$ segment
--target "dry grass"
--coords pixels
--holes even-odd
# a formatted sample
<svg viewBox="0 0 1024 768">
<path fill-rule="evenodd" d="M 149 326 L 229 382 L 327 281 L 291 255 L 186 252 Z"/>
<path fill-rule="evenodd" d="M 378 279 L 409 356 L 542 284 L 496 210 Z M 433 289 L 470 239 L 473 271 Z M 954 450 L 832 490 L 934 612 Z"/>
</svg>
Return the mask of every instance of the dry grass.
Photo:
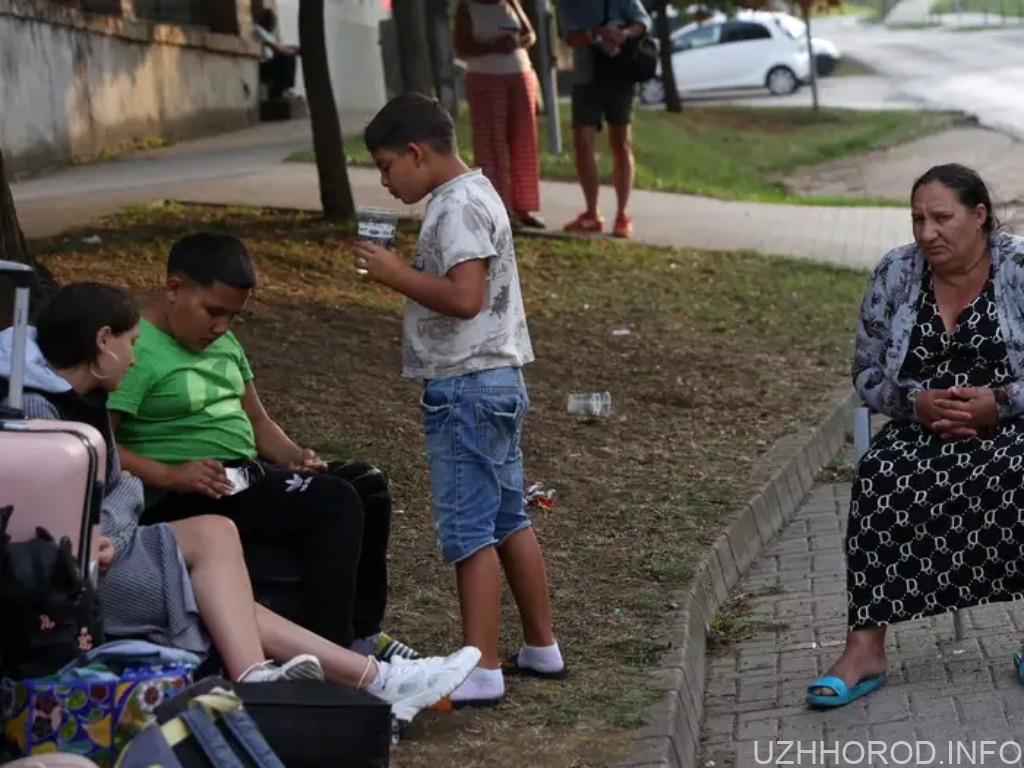
<svg viewBox="0 0 1024 768">
<path fill-rule="evenodd" d="M 629 746 L 629 730 L 641 725 L 658 686 L 647 672 L 659 659 L 674 620 L 673 608 L 705 546 L 769 471 L 763 453 L 781 434 L 822 419 L 826 395 L 846 383 L 856 314 L 866 275 L 833 267 L 748 254 L 657 249 L 602 240 L 548 240 L 531 238 L 518 241 L 523 286 L 538 360 L 526 371 L 533 405 L 524 440 L 527 481 L 557 490 L 557 507 L 534 516 L 547 556 L 557 631 L 574 674 L 564 683 L 510 681 L 506 703 L 491 712 L 423 713 L 393 757 L 398 768 L 444 765 L 555 768 L 602 765 L 619 758 Z M 461 641 L 453 578 L 435 550 L 415 384 L 399 379 L 401 300 L 354 274 L 345 245 L 349 230 L 304 215 L 267 211 L 168 206 L 127 212 L 68 236 L 35 244 L 36 251 L 60 280 L 103 279 L 145 290 L 158 284 L 168 246 L 178 235 L 201 226 L 227 228 L 244 236 L 257 257 L 262 283 L 236 330 L 249 350 L 262 394 L 272 412 L 295 437 L 330 455 L 360 455 L 385 467 L 393 477 L 397 509 L 391 550 L 392 594 L 387 628 L 427 652 L 454 649 Z M 590 423 L 565 413 L 568 392 L 611 391 L 615 415 Z M 511 603 L 506 601 L 504 651 L 514 651 L 520 638 Z M 82 243 L 86 234 L 99 234 L 101 246 Z M 411 252 L 408 233 L 399 246 Z"/>
</svg>

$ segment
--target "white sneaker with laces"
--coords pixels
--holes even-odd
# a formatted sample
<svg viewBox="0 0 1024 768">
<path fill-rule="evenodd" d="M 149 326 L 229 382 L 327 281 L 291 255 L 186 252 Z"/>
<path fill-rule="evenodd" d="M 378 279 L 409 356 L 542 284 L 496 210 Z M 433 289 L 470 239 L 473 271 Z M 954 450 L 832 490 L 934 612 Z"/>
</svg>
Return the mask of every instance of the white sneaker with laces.
<svg viewBox="0 0 1024 768">
<path fill-rule="evenodd" d="M 324 680 L 324 676 L 320 661 L 314 656 L 305 654 L 293 658 L 283 665 L 279 666 L 269 661 L 255 665 L 249 669 L 239 678 L 238 682 L 245 683 L 253 683 L 274 682 L 290 680 Z"/>
<path fill-rule="evenodd" d="M 370 693 L 391 704 L 394 717 L 401 722 L 408 724 L 421 710 L 437 703 L 460 686 L 479 663 L 481 652 L 475 647 L 468 646 L 447 657 L 435 657 L 413 660 L 408 660 L 398 657 L 389 662 L 379 662 L 379 676 L 369 688 Z"/>
</svg>

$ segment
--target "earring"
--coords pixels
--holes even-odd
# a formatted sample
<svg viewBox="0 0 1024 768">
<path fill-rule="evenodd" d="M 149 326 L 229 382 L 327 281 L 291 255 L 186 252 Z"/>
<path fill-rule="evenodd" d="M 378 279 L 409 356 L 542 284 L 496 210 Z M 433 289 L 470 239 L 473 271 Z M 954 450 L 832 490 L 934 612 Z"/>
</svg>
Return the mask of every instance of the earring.
<svg viewBox="0 0 1024 768">
<path fill-rule="evenodd" d="M 91 374 L 96 378 L 100 380 L 110 379 L 112 375 L 105 375 L 100 373 L 93 364 L 90 364 L 89 369 Z M 118 356 L 114 352 L 107 350 L 103 350 L 103 354 L 109 354 L 118 363 L 120 362 Z"/>
</svg>

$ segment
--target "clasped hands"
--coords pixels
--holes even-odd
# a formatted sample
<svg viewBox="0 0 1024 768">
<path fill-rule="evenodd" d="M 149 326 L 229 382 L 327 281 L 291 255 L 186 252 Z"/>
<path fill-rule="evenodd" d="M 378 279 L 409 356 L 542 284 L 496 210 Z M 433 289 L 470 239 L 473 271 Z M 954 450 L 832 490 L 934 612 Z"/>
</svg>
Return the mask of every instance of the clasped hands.
<svg viewBox="0 0 1024 768">
<path fill-rule="evenodd" d="M 602 27 L 596 30 L 596 34 L 601 40 L 599 46 L 605 54 L 610 56 L 615 54 L 618 50 L 629 38 L 629 34 L 623 30 L 612 27 Z"/>
<path fill-rule="evenodd" d="M 985 387 L 953 387 L 948 389 L 928 390 L 921 392 L 916 399 L 916 410 L 919 419 L 924 426 L 945 441 L 975 437 L 981 432 L 997 426 L 999 419 L 998 406 L 993 389 Z"/>
</svg>

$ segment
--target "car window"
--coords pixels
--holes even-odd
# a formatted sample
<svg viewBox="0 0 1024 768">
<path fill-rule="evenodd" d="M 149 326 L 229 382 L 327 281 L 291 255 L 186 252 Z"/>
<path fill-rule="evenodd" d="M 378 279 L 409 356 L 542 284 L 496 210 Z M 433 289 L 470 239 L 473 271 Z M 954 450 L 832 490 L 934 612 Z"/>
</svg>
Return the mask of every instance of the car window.
<svg viewBox="0 0 1024 768">
<path fill-rule="evenodd" d="M 700 26 L 681 35 L 673 40 L 673 53 L 717 44 L 720 40 L 723 25 L 717 24 L 709 24 Z"/>
<path fill-rule="evenodd" d="M 720 40 L 723 44 L 727 43 L 767 39 L 771 39 L 771 32 L 763 25 L 756 22 L 732 22 L 724 26 Z"/>
<path fill-rule="evenodd" d="M 776 18 L 778 25 L 788 34 L 792 37 L 798 39 L 806 35 L 806 25 L 800 20 L 787 14 L 779 14 Z"/>
</svg>

